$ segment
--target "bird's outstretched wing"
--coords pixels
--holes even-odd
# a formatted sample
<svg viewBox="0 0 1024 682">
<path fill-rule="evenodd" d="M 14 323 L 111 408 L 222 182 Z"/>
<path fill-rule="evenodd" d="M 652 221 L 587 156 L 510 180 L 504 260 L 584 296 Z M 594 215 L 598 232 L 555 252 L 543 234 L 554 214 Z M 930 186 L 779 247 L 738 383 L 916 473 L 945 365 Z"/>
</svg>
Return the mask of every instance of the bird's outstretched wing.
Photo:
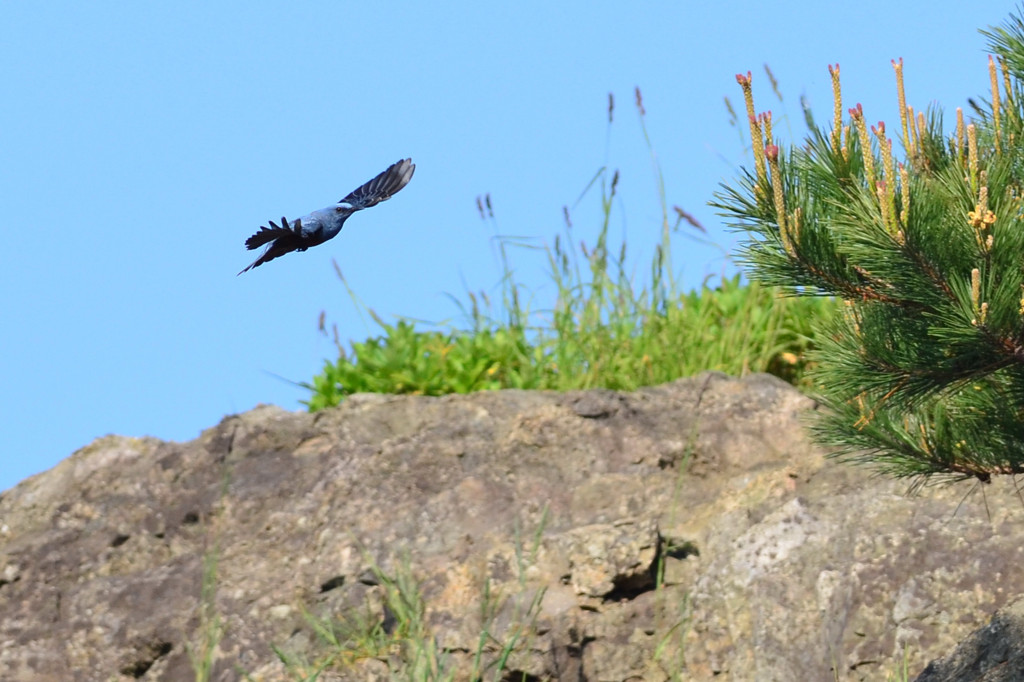
<svg viewBox="0 0 1024 682">
<path fill-rule="evenodd" d="M 338 203 L 349 203 L 354 211 L 370 207 L 388 199 L 407 185 L 411 179 L 415 170 L 415 164 L 408 158 L 395 163 L 374 178 L 350 193 Z"/>
</svg>

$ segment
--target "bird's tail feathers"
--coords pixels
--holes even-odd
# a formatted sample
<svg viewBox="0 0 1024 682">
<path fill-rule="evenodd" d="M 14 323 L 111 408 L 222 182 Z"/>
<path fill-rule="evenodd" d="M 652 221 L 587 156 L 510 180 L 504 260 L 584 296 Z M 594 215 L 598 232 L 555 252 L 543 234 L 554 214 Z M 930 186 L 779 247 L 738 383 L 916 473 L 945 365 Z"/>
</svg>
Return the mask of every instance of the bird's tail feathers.
<svg viewBox="0 0 1024 682">
<path fill-rule="evenodd" d="M 286 218 L 282 217 L 280 226 L 269 220 L 269 227 L 264 226 L 258 231 L 246 240 L 245 245 L 249 250 L 258 248 L 283 236 L 293 234 L 299 234 L 301 227 L 301 220 L 298 219 L 289 224 Z"/>
</svg>

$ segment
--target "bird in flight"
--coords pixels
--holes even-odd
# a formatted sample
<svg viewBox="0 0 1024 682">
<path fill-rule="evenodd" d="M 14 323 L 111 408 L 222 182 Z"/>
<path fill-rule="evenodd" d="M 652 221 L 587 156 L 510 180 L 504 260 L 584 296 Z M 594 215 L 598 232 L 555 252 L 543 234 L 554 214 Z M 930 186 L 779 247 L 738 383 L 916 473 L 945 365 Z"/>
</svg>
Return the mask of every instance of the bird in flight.
<svg viewBox="0 0 1024 682">
<path fill-rule="evenodd" d="M 348 217 L 357 211 L 373 206 L 388 199 L 407 185 L 413 176 L 415 165 L 408 158 L 397 162 L 369 181 L 353 191 L 335 205 L 318 210 L 289 223 L 286 218 L 282 217 L 280 226 L 271 221 L 246 240 L 245 246 L 251 250 L 270 244 L 261 256 L 238 274 L 242 273 L 292 251 L 302 251 L 331 239 L 339 233 Z"/>
</svg>

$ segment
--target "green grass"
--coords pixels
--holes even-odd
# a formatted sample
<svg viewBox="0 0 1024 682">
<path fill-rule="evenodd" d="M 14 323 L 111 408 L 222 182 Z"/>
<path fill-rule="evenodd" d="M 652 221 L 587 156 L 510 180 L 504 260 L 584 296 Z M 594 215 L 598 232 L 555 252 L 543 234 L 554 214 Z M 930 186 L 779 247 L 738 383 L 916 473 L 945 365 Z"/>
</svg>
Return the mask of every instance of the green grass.
<svg viewBox="0 0 1024 682">
<path fill-rule="evenodd" d="M 366 555 L 379 591 L 379 602 L 368 599 L 363 609 L 321 616 L 305 613 L 306 624 L 315 635 L 314 649 L 303 655 L 274 648 L 290 679 L 296 682 L 315 682 L 323 672 L 359 672 L 358 666 L 372 660 L 380 663 L 391 679 L 445 682 L 461 679 L 498 681 L 526 676 L 511 669 L 511 656 L 528 647 L 534 632 L 545 589 L 531 589 L 526 583 L 526 571 L 536 560 L 546 520 L 546 512 L 527 547 L 517 528 L 514 547 L 518 580 L 511 592 L 504 592 L 485 577 L 482 583 L 479 602 L 479 636 L 473 651 L 461 651 L 461 661 L 439 644 L 431 631 L 425 601 L 407 556 L 390 575 Z M 502 614 L 511 610 L 510 620 L 499 627 Z"/>
<path fill-rule="evenodd" d="M 564 299 L 554 327 L 533 332 L 527 326 L 512 323 L 468 331 L 422 331 L 403 319 L 392 325 L 373 315 L 384 334 L 352 344 L 350 353 L 341 348 L 338 360 L 325 362 L 323 371 L 305 386 L 313 393 L 307 403 L 312 411 L 337 405 L 349 394 L 366 392 L 440 395 L 506 388 L 567 390 L 598 387 L 625 390 L 663 383 L 711 368 L 735 375 L 767 371 L 801 386 L 807 366 L 806 352 L 814 346 L 812 324 L 834 308 L 831 300 L 782 298 L 773 290 L 757 284 L 742 283 L 737 276 L 692 292 L 672 297 L 673 304 L 661 311 L 641 310 L 638 304 L 628 313 L 617 313 L 610 323 L 593 324 L 572 307 L 585 308 L 585 302 Z"/>
<path fill-rule="evenodd" d="M 221 532 L 219 520 L 222 514 L 230 482 L 230 471 L 226 465 L 222 471 L 219 498 L 210 520 L 211 525 L 206 528 L 209 545 L 202 558 L 202 571 L 196 630 L 192 638 L 186 641 L 185 648 L 191 664 L 196 682 L 210 682 L 218 657 L 219 646 L 227 628 L 216 604 L 218 577 L 221 554 Z"/>
<path fill-rule="evenodd" d="M 539 247 L 546 257 L 549 276 L 556 290 L 551 307 L 531 311 L 532 292 L 516 280 L 510 250 L 524 245 L 519 239 L 497 236 L 502 273 L 499 304 L 485 294 L 468 291 L 463 300 L 454 299 L 466 323 L 462 328 L 423 329 L 404 319 L 391 325 L 370 309 L 369 313 L 382 333 L 344 347 L 333 330 L 339 358 L 325 361 L 322 372 L 303 385 L 311 394 L 306 403 L 311 411 L 337 405 L 348 395 L 365 392 L 436 395 L 508 388 L 568 390 L 600 387 L 624 391 L 662 383 L 711 369 L 738 376 L 753 372 L 771 372 L 799 386 L 808 367 L 807 352 L 814 347 L 813 323 L 832 315 L 837 305 L 831 298 L 783 297 L 775 289 L 742 281 L 739 275 L 708 280 L 698 290 L 684 291 L 671 267 L 672 240 L 689 216 L 679 208 L 672 226 L 659 168 L 645 128 L 643 108 L 638 106 L 641 126 L 654 165 L 662 219 L 645 283 L 638 285 L 626 263 L 626 242 L 610 250 L 609 235 L 620 174 L 601 167 L 580 198 L 599 192 L 601 222 L 595 244 L 588 246 L 575 238 L 567 208 L 564 232 L 554 237 L 553 245 Z M 489 201 L 479 206 L 482 216 L 494 220 Z M 357 305 L 362 306 L 337 267 L 338 276 Z M 690 232 L 686 238 L 703 240 Z"/>
<path fill-rule="evenodd" d="M 220 556 L 219 547 L 215 546 L 204 554 L 200 601 L 198 612 L 198 624 L 196 633 L 192 641 L 186 643 L 186 649 L 194 674 L 196 682 L 209 682 L 218 658 L 218 647 L 225 632 L 225 624 L 216 606 L 217 573 Z"/>
</svg>

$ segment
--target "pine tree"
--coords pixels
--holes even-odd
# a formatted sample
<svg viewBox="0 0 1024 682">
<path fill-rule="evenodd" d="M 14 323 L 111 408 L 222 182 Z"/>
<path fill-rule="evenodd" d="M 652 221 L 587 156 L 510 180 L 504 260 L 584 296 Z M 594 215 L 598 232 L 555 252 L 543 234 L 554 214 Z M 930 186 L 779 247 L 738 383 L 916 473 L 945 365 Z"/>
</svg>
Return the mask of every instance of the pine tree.
<svg viewBox="0 0 1024 682">
<path fill-rule="evenodd" d="M 818 328 L 817 368 L 812 377 L 821 405 L 811 426 L 815 438 L 842 459 L 870 464 L 887 474 L 922 481 L 975 478 L 987 483 L 993 475 L 1024 474 L 1024 20 L 1013 14 L 1003 26 L 984 32 L 997 59 L 989 58 L 990 100 L 974 104 L 971 119 L 957 108 L 955 130 L 944 133 L 940 109 L 916 112 L 905 102 L 902 59 L 894 62 L 901 126 L 893 136 L 882 122 L 870 127 L 860 104 L 843 113 L 839 65 L 831 66 L 835 111 L 831 128 L 814 127 L 802 146 L 785 149 L 772 136 L 770 114 L 755 115 L 750 74 L 736 76 L 743 90 L 755 156 L 753 170 L 743 169 L 732 184 L 723 184 L 712 203 L 731 224 L 749 235 L 741 256 L 753 277 L 795 295 L 827 295 L 843 299 L 842 314 Z M 893 157 L 893 137 L 902 142 L 902 161 Z"/>
</svg>

